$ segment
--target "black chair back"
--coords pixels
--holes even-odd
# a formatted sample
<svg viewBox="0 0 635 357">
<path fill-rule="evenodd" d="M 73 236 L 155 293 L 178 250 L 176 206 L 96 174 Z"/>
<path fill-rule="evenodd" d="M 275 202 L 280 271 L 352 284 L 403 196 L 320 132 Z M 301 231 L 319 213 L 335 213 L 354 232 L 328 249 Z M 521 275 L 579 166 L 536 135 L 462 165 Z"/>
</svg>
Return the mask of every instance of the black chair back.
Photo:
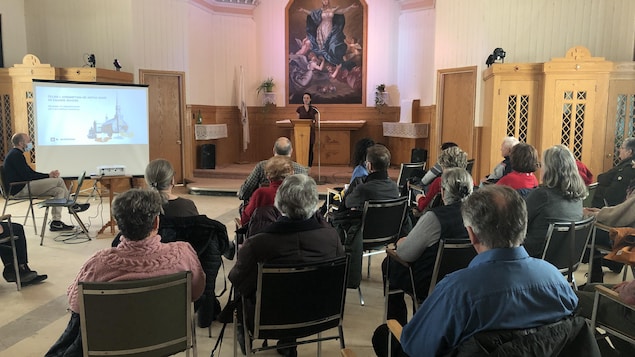
<svg viewBox="0 0 635 357">
<path fill-rule="evenodd" d="M 395 241 L 399 238 L 402 224 L 404 219 L 408 204 L 408 197 L 400 197 L 400 198 L 389 200 L 370 200 L 365 202 L 363 210 L 361 231 L 363 242 L 364 250 L 374 249 Z"/>
<path fill-rule="evenodd" d="M 567 280 L 575 286 L 573 274 L 578 268 L 581 262 L 592 232 L 595 217 L 590 217 L 577 222 L 555 222 L 550 224 L 547 231 L 545 247 L 543 251 L 542 258 L 552 264 L 562 273 L 567 276 Z"/>
<path fill-rule="evenodd" d="M 424 169 L 425 171 L 426 162 L 421 162 L 419 163 L 401 163 L 400 171 L 397 182 L 400 189 L 406 185 L 407 179 L 414 176 L 421 177 L 425 174 Z"/>
<path fill-rule="evenodd" d="M 437 283 L 448 274 L 467 267 L 471 261 L 477 254 L 469 239 L 470 238 L 442 238 L 437 245 L 437 253 L 435 263 L 428 293 L 428 295 L 432 292 Z"/>
<path fill-rule="evenodd" d="M 344 348 L 342 323 L 346 292 L 347 260 L 346 256 L 316 262 L 288 265 L 258 264 L 258 273 L 255 312 L 252 320 L 245 314 L 245 326 L 249 326 L 253 339 L 296 339 L 313 335 L 338 326 L 338 335 L 326 336 L 309 341 L 316 342 L 323 340 L 340 339 L 341 348 Z M 248 311 L 243 298 L 244 311 Z"/>
</svg>

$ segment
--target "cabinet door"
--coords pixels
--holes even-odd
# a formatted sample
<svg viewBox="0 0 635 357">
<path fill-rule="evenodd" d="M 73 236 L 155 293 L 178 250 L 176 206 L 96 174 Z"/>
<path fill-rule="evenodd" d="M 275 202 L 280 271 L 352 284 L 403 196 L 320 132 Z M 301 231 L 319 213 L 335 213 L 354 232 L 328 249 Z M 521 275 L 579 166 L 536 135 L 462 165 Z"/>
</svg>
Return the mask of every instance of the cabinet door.
<svg viewBox="0 0 635 357">
<path fill-rule="evenodd" d="M 635 81 L 629 80 L 617 80 L 611 82 L 609 87 L 608 106 L 606 122 L 606 136 L 604 149 L 603 166 L 603 172 L 613 167 L 619 162 L 618 149 L 624 139 L 635 135 Z"/>
<path fill-rule="evenodd" d="M 596 92 L 596 80 L 556 80 L 555 89 L 554 107 L 551 114 L 542 119 L 544 124 L 542 147 L 547 148 L 553 145 L 560 144 L 569 147 L 576 159 L 587 162 L 591 160 L 593 145 L 592 136 L 595 122 Z"/>
</svg>

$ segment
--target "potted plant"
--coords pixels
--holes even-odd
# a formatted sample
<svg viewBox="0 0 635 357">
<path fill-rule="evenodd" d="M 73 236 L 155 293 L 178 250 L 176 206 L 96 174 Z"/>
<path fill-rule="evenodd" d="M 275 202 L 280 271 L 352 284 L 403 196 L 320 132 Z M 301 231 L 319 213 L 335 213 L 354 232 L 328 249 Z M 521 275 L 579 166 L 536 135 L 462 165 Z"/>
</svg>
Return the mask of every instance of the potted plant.
<svg viewBox="0 0 635 357">
<path fill-rule="evenodd" d="M 275 85 L 272 77 L 269 77 L 263 81 L 257 88 L 257 93 L 259 94 L 263 91 L 266 93 L 273 92 L 273 88 Z"/>
<path fill-rule="evenodd" d="M 387 102 L 387 94 L 385 90 L 386 88 L 385 83 L 384 85 L 383 83 L 377 86 L 376 85 L 375 102 L 376 106 L 379 107 L 387 105 L 386 100 Z"/>
</svg>

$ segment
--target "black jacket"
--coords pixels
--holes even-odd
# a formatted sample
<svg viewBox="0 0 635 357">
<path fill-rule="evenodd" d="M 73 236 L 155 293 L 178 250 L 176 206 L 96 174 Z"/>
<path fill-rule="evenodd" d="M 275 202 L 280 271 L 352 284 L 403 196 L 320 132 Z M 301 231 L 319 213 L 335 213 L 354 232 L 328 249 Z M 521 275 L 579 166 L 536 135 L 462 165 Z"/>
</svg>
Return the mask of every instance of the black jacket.
<svg viewBox="0 0 635 357">
<path fill-rule="evenodd" d="M 445 357 L 490 356 L 552 356 L 601 357 L 600 351 L 592 331 L 582 316 L 566 318 L 558 322 L 530 329 L 489 331 L 478 333 L 461 344 Z"/>
<path fill-rule="evenodd" d="M 597 176 L 598 185 L 592 200 L 592 207 L 601 208 L 605 206 L 605 201 L 607 206 L 613 206 L 622 203 L 626 197 L 626 190 L 630 182 L 635 176 L 635 168 L 633 168 L 635 157 L 631 157 L 621 161 L 618 165 L 607 171 Z"/>
</svg>

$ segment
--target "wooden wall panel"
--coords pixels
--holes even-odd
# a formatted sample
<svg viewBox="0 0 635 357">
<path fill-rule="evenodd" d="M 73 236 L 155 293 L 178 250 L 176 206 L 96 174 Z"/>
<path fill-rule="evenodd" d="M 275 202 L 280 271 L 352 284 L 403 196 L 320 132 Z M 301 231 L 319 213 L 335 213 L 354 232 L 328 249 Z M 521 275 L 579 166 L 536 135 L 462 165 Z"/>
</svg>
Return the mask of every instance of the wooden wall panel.
<svg viewBox="0 0 635 357">
<path fill-rule="evenodd" d="M 249 107 L 250 143 L 246 151 L 242 151 L 242 127 L 239 120 L 240 114 L 236 106 L 221 106 L 187 105 L 187 114 L 192 126 L 196 123 L 196 117 L 200 109 L 204 124 L 227 124 L 228 138 L 209 140 L 194 140 L 194 131 L 190 133 L 191 138 L 190 151 L 195 153 L 188 164 L 194 169 L 198 167 L 200 146 L 204 144 L 216 144 L 216 167 L 237 162 L 254 162 L 266 159 L 271 156 L 274 141 L 281 136 L 293 137 L 291 131 L 277 126 L 275 121 L 296 118 L 295 108 L 285 107 Z M 365 137 L 369 137 L 378 142 L 388 145 L 388 140 L 383 135 L 383 122 L 396 122 L 399 118 L 399 107 L 383 107 L 381 113 L 374 107 L 353 108 L 340 106 L 336 107 L 324 107 L 320 108 L 323 120 L 365 120 L 366 124 L 358 130 L 352 131 L 350 140 L 351 152 L 357 140 Z M 189 174 L 190 178 L 193 170 Z"/>
</svg>

